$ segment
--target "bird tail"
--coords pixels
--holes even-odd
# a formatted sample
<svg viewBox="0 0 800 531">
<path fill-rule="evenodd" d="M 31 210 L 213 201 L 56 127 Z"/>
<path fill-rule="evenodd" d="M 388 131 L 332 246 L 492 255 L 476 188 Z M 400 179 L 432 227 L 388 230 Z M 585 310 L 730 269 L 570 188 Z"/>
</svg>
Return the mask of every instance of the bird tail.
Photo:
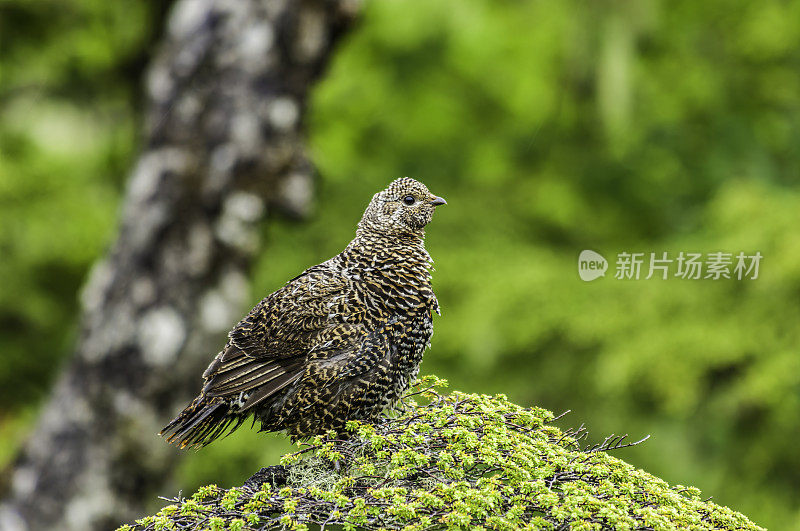
<svg viewBox="0 0 800 531">
<path fill-rule="evenodd" d="M 236 414 L 226 399 L 218 397 L 209 398 L 201 394 L 161 431 L 160 435 L 166 438 L 167 443 L 178 445 L 182 448 L 198 448 L 203 447 L 224 434 L 234 432 L 244 421 L 247 415 Z"/>
</svg>

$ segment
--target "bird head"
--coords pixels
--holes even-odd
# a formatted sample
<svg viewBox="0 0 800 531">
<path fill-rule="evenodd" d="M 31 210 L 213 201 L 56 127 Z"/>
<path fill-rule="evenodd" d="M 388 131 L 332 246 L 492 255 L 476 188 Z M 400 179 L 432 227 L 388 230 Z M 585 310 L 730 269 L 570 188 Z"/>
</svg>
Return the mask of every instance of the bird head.
<svg viewBox="0 0 800 531">
<path fill-rule="evenodd" d="M 374 195 L 359 224 L 360 228 L 376 231 L 388 235 L 413 235 L 422 233 L 425 226 L 431 221 L 434 210 L 437 206 L 447 204 L 444 199 L 431 193 L 423 183 L 408 177 L 404 177 L 395 180 L 384 190 Z"/>
</svg>

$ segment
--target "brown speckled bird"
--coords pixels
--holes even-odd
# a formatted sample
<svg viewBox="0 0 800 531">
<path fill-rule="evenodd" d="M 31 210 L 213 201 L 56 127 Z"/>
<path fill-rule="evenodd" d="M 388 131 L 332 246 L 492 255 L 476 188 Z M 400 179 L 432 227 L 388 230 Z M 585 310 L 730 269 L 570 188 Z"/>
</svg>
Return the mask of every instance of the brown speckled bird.
<svg viewBox="0 0 800 531">
<path fill-rule="evenodd" d="M 342 431 L 348 419 L 371 420 L 396 401 L 416 378 L 424 350 L 429 344 L 433 329 L 431 313 L 440 311 L 431 284 L 430 268 L 432 261 L 424 246 L 424 228 L 431 220 L 436 206 L 446 204 L 445 200 L 430 193 L 425 185 L 411 178 L 399 178 L 373 197 L 357 227 L 356 236 L 340 254 L 303 272 L 263 300 L 230 332 L 228 342 L 203 374 L 205 384 L 199 396 L 160 432 L 170 441 L 184 447 L 206 445 L 224 433 L 236 429 L 251 415 L 261 423 L 261 431 L 285 430 L 293 439 L 304 438 L 330 430 Z"/>
</svg>

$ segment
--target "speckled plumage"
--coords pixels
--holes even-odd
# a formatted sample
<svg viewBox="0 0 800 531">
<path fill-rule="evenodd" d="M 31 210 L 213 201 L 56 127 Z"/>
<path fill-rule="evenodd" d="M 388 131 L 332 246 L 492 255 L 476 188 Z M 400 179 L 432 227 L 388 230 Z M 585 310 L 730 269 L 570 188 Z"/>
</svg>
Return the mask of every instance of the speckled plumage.
<svg viewBox="0 0 800 531">
<path fill-rule="evenodd" d="M 413 178 L 400 178 L 373 197 L 362 218 L 355 237 L 340 254 L 304 272 L 265 298 L 230 332 L 228 342 L 203 374 L 205 384 L 200 395 L 161 431 L 168 441 L 184 446 L 203 446 L 254 415 L 264 431 L 285 430 L 293 439 L 308 437 L 332 429 L 341 431 L 349 419 L 370 420 L 395 401 L 414 380 L 433 331 L 432 312 L 438 312 L 438 303 L 431 286 L 430 257 L 424 246 L 424 227 L 430 222 L 436 206 L 446 203 Z"/>
</svg>

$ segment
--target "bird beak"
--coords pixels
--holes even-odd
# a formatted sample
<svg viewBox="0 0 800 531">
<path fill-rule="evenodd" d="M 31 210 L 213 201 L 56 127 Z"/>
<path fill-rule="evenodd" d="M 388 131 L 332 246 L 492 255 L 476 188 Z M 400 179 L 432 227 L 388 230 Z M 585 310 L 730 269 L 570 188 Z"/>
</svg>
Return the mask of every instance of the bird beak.
<svg viewBox="0 0 800 531">
<path fill-rule="evenodd" d="M 434 195 L 432 201 L 431 199 L 431 204 L 434 206 L 446 205 L 447 203 L 445 199 L 441 197 L 435 196 Z"/>
</svg>

